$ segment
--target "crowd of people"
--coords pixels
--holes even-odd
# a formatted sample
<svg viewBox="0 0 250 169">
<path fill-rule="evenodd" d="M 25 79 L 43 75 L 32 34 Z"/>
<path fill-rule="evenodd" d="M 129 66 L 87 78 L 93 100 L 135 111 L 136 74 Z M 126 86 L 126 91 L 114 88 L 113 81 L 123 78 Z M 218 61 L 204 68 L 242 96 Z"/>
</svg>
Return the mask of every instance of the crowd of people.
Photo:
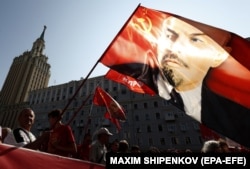
<svg viewBox="0 0 250 169">
<path fill-rule="evenodd" d="M 3 131 L 7 131 L 5 135 L 2 135 L 1 142 L 14 146 L 27 148 L 41 151 L 59 155 L 69 157 L 73 154 L 76 153 L 77 149 L 74 136 L 70 127 L 70 126 L 63 124 L 61 120 L 62 118 L 62 113 L 60 109 L 55 109 L 48 113 L 48 117 L 50 126 L 50 130 L 43 132 L 42 136 L 37 137 L 30 131 L 33 125 L 35 120 L 35 115 L 34 111 L 30 108 L 25 108 L 18 114 L 18 128 L 12 129 L 6 127 L 1 130 Z"/>
<path fill-rule="evenodd" d="M 139 145 L 130 145 L 126 139 L 118 140 L 116 139 L 110 142 L 110 138 L 114 135 L 106 128 L 102 127 L 94 134 L 95 138 L 96 139 L 92 140 L 93 136 L 89 133 L 85 134 L 81 144 L 77 145 L 72 131 L 71 127 L 62 123 L 62 111 L 59 109 L 55 109 L 48 113 L 48 119 L 50 126 L 50 130 L 46 131 L 37 138 L 32 134 L 31 129 L 34 123 L 35 119 L 35 115 L 34 111 L 30 108 L 24 108 L 20 113 L 18 117 L 18 127 L 14 129 L 11 129 L 7 127 L 0 127 L 0 143 L 3 143 L 19 147 L 22 147 L 45 152 L 62 156 L 69 157 L 101 164 L 106 165 L 106 158 L 107 154 L 113 155 L 117 153 L 138 153 L 145 152 L 140 149 Z M 203 153 L 222 153 L 239 152 L 243 150 L 237 148 L 231 149 L 228 145 L 226 141 L 222 139 L 216 140 L 212 139 L 210 140 L 206 140 L 203 145 L 200 152 Z M 161 150 L 156 147 L 152 146 L 145 153 L 163 153 L 167 152 L 176 153 L 182 153 L 193 152 L 189 149 L 183 150 L 172 149 L 166 150 Z"/>
</svg>

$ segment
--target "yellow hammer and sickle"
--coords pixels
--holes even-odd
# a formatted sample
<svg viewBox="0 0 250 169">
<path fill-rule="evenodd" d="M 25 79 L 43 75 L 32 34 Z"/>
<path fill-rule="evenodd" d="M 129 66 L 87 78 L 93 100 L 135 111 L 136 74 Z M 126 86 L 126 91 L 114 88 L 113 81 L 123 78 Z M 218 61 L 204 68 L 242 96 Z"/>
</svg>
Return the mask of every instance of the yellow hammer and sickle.
<svg viewBox="0 0 250 169">
<path fill-rule="evenodd" d="M 146 18 L 140 18 L 136 19 L 136 22 L 133 22 L 133 26 L 140 31 L 141 31 L 145 33 L 149 33 L 151 31 L 152 27 L 152 23 L 149 17 L 144 17 Z"/>
</svg>

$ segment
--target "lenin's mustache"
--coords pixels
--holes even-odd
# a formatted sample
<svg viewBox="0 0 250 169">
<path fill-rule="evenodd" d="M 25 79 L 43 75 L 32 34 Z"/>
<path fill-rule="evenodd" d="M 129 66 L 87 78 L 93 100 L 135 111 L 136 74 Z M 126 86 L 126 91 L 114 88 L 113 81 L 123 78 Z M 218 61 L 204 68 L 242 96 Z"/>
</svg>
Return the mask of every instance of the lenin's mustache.
<svg viewBox="0 0 250 169">
<path fill-rule="evenodd" d="M 187 68 L 189 67 L 183 60 L 178 57 L 178 55 L 170 51 L 166 53 L 163 57 L 161 63 L 162 61 L 162 66 L 163 64 L 165 68 L 165 66 L 164 62 L 168 59 L 174 60 L 175 62 Z"/>
</svg>

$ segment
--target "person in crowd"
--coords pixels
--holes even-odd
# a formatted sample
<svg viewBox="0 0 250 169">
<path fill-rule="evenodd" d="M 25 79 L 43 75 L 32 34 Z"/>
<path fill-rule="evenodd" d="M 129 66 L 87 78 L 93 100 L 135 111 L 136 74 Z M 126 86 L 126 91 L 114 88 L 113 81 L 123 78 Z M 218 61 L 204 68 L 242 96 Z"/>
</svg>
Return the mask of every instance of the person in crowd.
<svg viewBox="0 0 250 169">
<path fill-rule="evenodd" d="M 124 140 L 120 140 L 119 143 L 118 153 L 128 153 L 129 151 L 129 145 L 127 141 L 128 140 L 122 139 Z"/>
<path fill-rule="evenodd" d="M 110 147 L 108 153 L 111 154 L 116 154 L 118 152 L 119 146 L 119 142 L 116 138 L 110 145 Z"/>
<path fill-rule="evenodd" d="M 20 147 L 22 147 L 36 140 L 36 138 L 31 131 L 31 128 L 34 123 L 35 117 L 34 111 L 30 108 L 25 108 L 19 113 L 18 120 L 19 126 L 12 131 L 12 132 L 8 134 L 4 141 L 5 143 Z"/>
<path fill-rule="evenodd" d="M 3 143 L 5 138 L 6 138 L 7 135 L 11 132 L 11 128 L 7 127 L 1 127 L 0 125 L 0 143 Z"/>
<path fill-rule="evenodd" d="M 108 146 L 110 136 L 114 135 L 107 129 L 108 128 L 103 127 L 99 129 L 96 134 L 97 138 L 93 141 L 90 147 L 90 161 L 101 164 L 106 165 L 106 160 L 107 148 L 107 144 Z"/>
<path fill-rule="evenodd" d="M 132 145 L 131 148 L 130 152 L 133 153 L 140 153 L 141 151 L 139 145 Z"/>
<path fill-rule="evenodd" d="M 13 130 L 8 134 L 4 140 L 4 143 L 12 145 L 19 147 L 29 148 L 30 149 L 39 150 L 40 148 L 40 146 L 48 136 L 48 134 L 45 134 L 37 139 L 33 134 L 31 131 L 32 125 L 34 124 L 35 116 L 34 111 L 30 108 L 23 108 L 19 114 L 18 118 L 18 122 L 19 126 Z"/>
<path fill-rule="evenodd" d="M 48 142 L 47 151 L 49 153 L 67 157 L 71 157 L 77 152 L 77 148 L 75 140 L 71 127 L 62 123 L 62 113 L 61 109 L 55 109 L 48 113 L 49 124 L 50 124 L 51 129 L 49 138 Z"/>
<path fill-rule="evenodd" d="M 154 146 L 153 146 L 149 147 L 149 148 L 147 152 L 151 154 L 152 153 L 153 154 L 157 153 L 161 153 L 161 151 L 159 150 L 160 149 Z"/>
<path fill-rule="evenodd" d="M 89 158 L 90 148 L 92 140 L 91 134 L 90 133 L 86 133 L 84 136 L 82 143 L 83 144 L 80 144 L 78 151 L 78 158 L 82 160 L 87 160 L 88 162 Z"/>
<path fill-rule="evenodd" d="M 215 140 L 208 140 L 206 141 L 205 141 L 202 147 L 201 152 L 202 153 L 221 153 L 222 151 L 219 141 Z"/>
</svg>

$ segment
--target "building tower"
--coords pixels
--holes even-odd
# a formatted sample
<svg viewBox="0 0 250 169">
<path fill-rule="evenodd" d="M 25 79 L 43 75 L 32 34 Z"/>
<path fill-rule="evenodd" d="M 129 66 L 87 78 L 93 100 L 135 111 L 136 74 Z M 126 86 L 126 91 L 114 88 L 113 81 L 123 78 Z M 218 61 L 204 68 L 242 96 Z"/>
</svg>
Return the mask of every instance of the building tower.
<svg viewBox="0 0 250 169">
<path fill-rule="evenodd" d="M 45 34 L 46 26 L 44 28 L 40 36 L 33 44 L 31 51 L 26 51 L 21 55 L 13 59 L 13 62 L 10 68 L 7 76 L 3 85 L 0 95 L 0 124 L 3 125 L 10 126 L 14 125 L 13 119 L 15 121 L 16 113 L 21 109 L 23 104 L 28 100 L 28 96 L 30 91 L 47 87 L 49 82 L 50 74 L 50 64 L 48 64 L 48 57 L 43 54 L 43 51 L 45 47 L 44 34 Z"/>
</svg>

